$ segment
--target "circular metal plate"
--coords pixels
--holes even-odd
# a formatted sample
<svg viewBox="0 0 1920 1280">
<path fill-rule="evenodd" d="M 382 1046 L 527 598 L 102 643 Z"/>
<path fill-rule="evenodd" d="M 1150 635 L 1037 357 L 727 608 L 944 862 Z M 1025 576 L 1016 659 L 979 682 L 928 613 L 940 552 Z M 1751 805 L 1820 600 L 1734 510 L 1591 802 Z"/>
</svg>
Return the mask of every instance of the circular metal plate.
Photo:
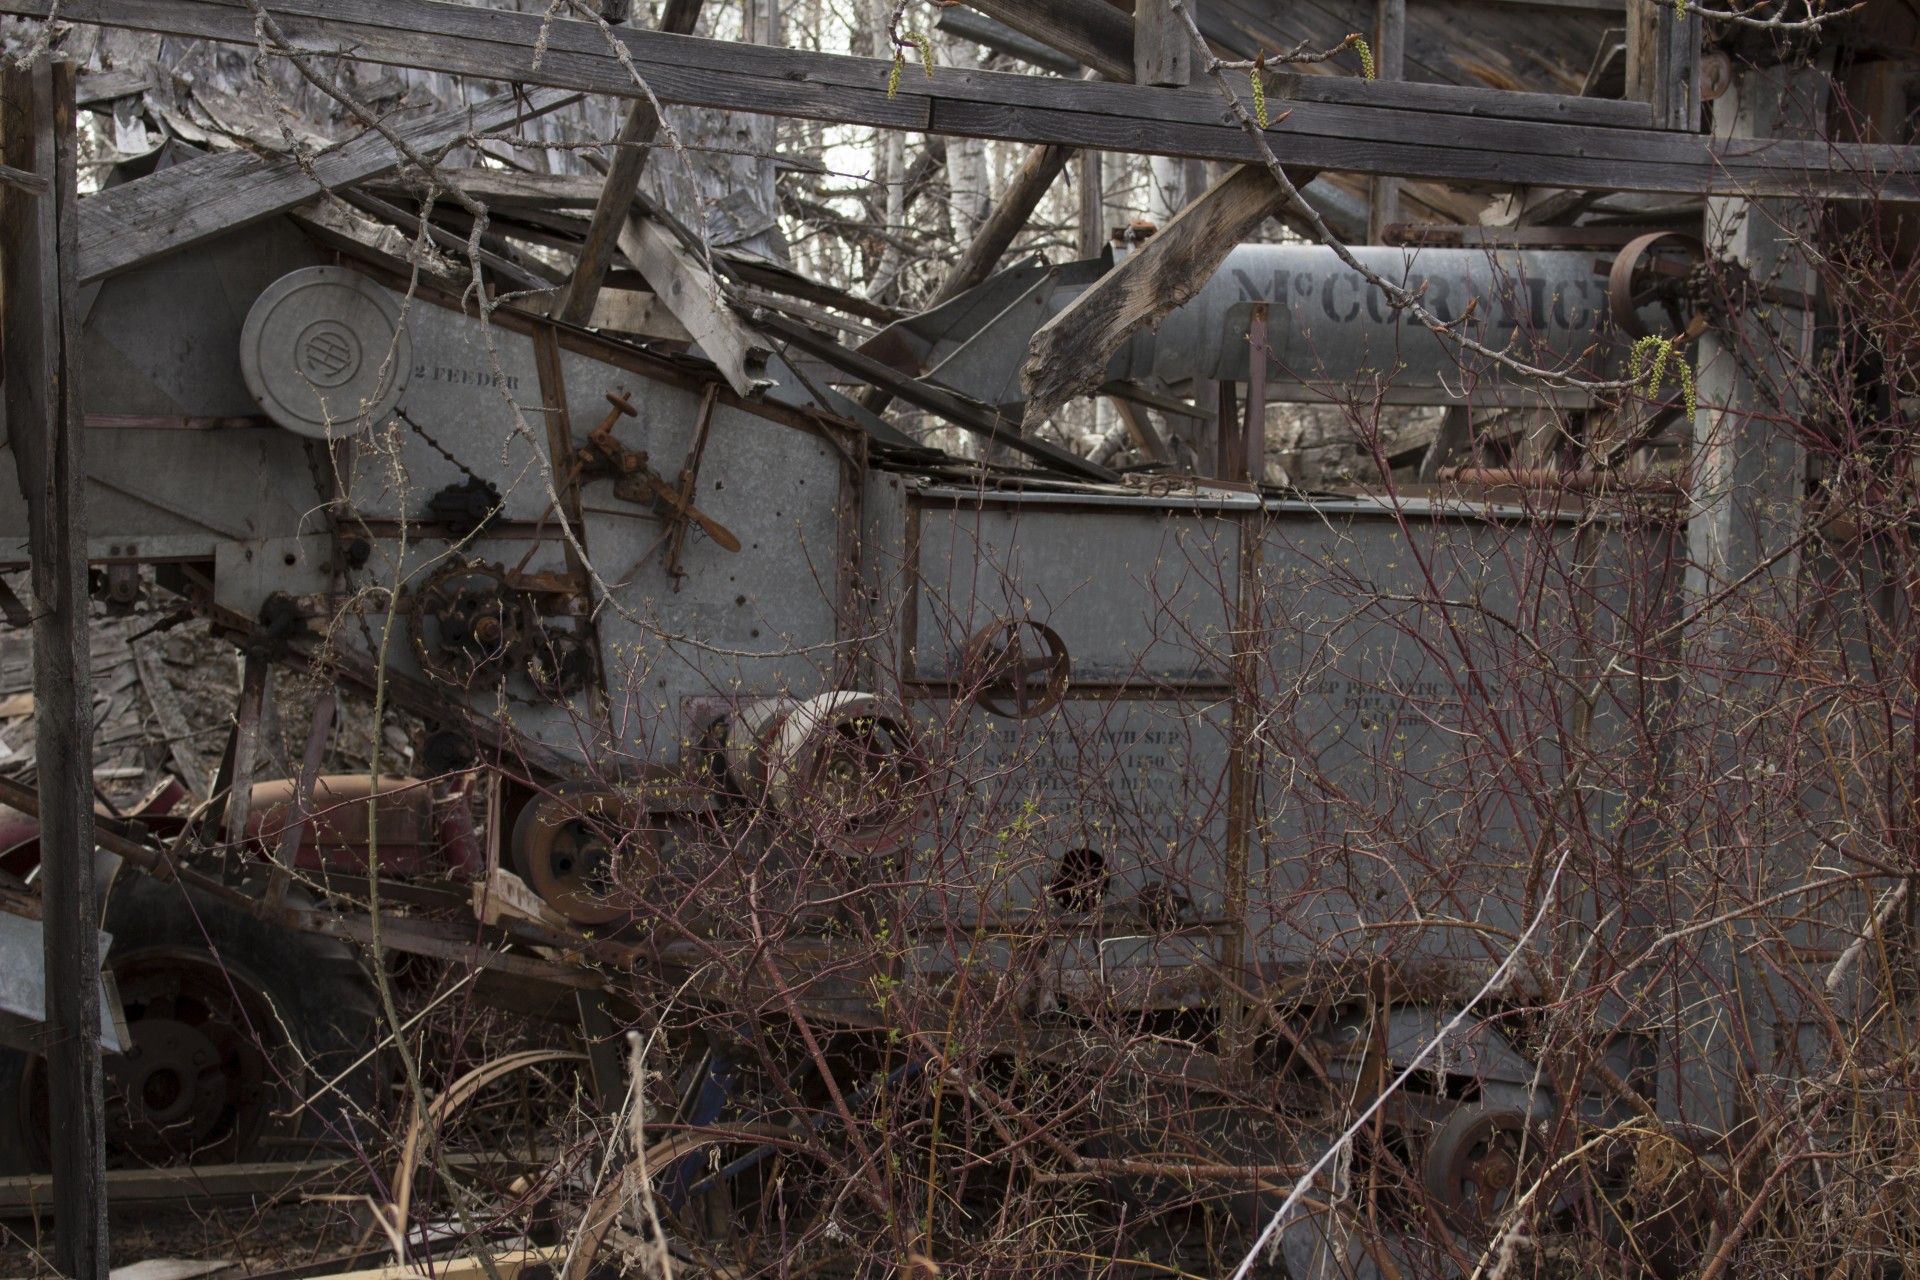
<svg viewBox="0 0 1920 1280">
<path fill-rule="evenodd" d="M 411 339 L 400 326 L 399 302 L 375 281 L 340 267 L 310 267 L 289 274 L 271 284 L 253 304 L 241 336 L 241 363 L 249 389 L 276 423 L 305 437 L 349 436 L 384 419 L 397 403 L 411 367 Z"/>
</svg>

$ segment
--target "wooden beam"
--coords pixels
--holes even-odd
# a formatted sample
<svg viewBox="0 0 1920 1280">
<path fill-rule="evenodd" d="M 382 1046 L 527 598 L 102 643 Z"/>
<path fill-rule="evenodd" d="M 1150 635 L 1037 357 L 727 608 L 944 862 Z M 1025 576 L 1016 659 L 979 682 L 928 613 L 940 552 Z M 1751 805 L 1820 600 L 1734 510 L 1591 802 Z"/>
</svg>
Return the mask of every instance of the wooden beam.
<svg viewBox="0 0 1920 1280">
<path fill-rule="evenodd" d="M 1190 299 L 1235 246 L 1284 204 L 1286 197 L 1265 168 L 1246 165 L 1222 179 L 1035 333 L 1022 379 L 1028 398 L 1026 421 L 1029 428 L 1076 395 L 1094 391 L 1105 381 L 1112 354 L 1140 327 L 1153 324 Z M 1300 186 L 1309 176 L 1289 174 Z"/>
<path fill-rule="evenodd" d="M 338 190 L 401 168 L 402 157 L 381 133 L 370 130 L 313 158 L 310 169 L 291 156 L 263 157 L 243 152 L 211 154 L 93 194 L 80 202 L 80 280 L 90 281 L 121 272 L 171 252 L 288 211 L 312 200 L 320 190 Z M 508 94 L 476 107 L 450 109 L 401 126 L 395 131 L 419 152 L 430 153 L 472 132 L 494 130 L 580 100 L 579 92 L 543 88 L 523 97 Z"/>
<path fill-rule="evenodd" d="M 1098 256 L 1107 242 L 1108 232 L 1106 227 L 1104 177 L 1101 153 L 1096 151 L 1083 151 L 1078 154 L 1076 176 L 1078 187 L 1077 231 L 1076 242 L 1078 256 L 1084 259 Z"/>
<path fill-rule="evenodd" d="M 601 179 L 593 175 L 529 173 L 510 169 L 449 167 L 441 169 L 441 175 L 491 210 L 552 209 L 594 209 L 604 187 Z M 380 196 L 419 199 L 427 194 L 427 184 L 416 178 L 397 175 L 389 178 L 369 180 L 360 185 Z"/>
<path fill-rule="evenodd" d="M 1406 0 L 1375 0 L 1375 14 L 1373 52 L 1377 79 L 1396 83 L 1404 78 L 1405 54 Z M 1400 179 L 1383 175 L 1372 179 L 1369 206 L 1368 243 L 1383 244 L 1385 227 L 1399 221 Z"/>
<path fill-rule="evenodd" d="M 970 0 L 971 6 L 1012 29 L 1067 56 L 1110 80 L 1123 82 L 1132 79 L 1134 59 L 1134 26 L 1125 14 L 1100 0 L 1049 0 L 1044 4 L 1035 4 L 1030 0 Z"/>
<path fill-rule="evenodd" d="M 814 356 L 986 440 L 1023 453 L 1058 470 L 1092 480 L 1117 484 L 1120 474 L 1059 447 L 1022 432 L 1018 425 L 1000 415 L 992 408 L 910 376 L 785 317 L 769 314 L 762 317 L 761 327 Z"/>
<path fill-rule="evenodd" d="M 716 364 L 732 389 L 741 397 L 751 397 L 766 385 L 765 363 L 768 353 L 750 327 L 733 314 L 724 301 L 716 298 L 713 283 L 703 263 L 670 231 L 652 219 L 630 216 L 619 238 L 619 248 L 647 280 L 657 296 L 699 343 L 701 351 Z"/>
<path fill-rule="evenodd" d="M 1700 99 L 1700 65 L 1702 22 L 1697 12 L 1681 18 L 1672 6 L 1655 4 L 1648 0 L 1627 0 L 1626 97 L 1650 104 L 1653 128 L 1697 133 L 1701 122 Z"/>
<path fill-rule="evenodd" d="M 1192 83 L 1194 58 L 1193 38 L 1183 19 L 1173 11 L 1166 0 L 1134 0 L 1133 81 L 1138 84 L 1161 87 L 1185 87 Z"/>
<path fill-rule="evenodd" d="M 1045 144 L 1030 152 L 966 250 L 961 254 L 932 298 L 929 307 L 948 301 L 985 280 L 991 274 L 1074 153 L 1070 148 Z"/>
<path fill-rule="evenodd" d="M 912 74 L 888 97 L 889 62 L 632 30 L 614 32 L 633 68 L 609 51 L 607 33 L 597 25 L 435 0 L 275 0 L 276 20 L 307 49 L 365 61 L 637 97 L 636 70 L 663 101 L 947 135 L 987 137 L 1136 153 L 1193 156 L 1242 163 L 1258 160 L 1258 149 L 1209 89 L 1174 90 L 942 67 L 931 80 Z M 1319 170 L 1452 181 L 1697 194 L 1715 192 L 1823 198 L 1873 194 L 1882 201 L 1920 201 L 1920 150 L 1910 147 L 1786 140 L 1708 139 L 1650 129 L 1647 105 L 1409 82 L 1394 84 L 1315 76 L 1274 78 L 1275 112 L 1291 112 L 1272 132 L 1287 164 Z M 60 18 L 253 45 L 253 19 L 237 0 L 60 0 Z M 0 13 L 45 17 L 51 0 L 0 0 Z M 544 32 L 545 54 L 533 62 Z"/>
<path fill-rule="evenodd" d="M 7 429 L 26 506 L 34 615 L 32 627 L 44 941 L 51 1173 L 62 1213 L 56 1224 L 54 1267 L 72 1280 L 105 1280 L 108 1274 L 98 921 L 96 886 L 86 516 L 77 281 L 76 67 L 43 59 L 25 68 L 9 63 L 0 74 L 0 155 L 49 184 L 45 195 L 0 186 L 0 362 Z"/>
<path fill-rule="evenodd" d="M 567 324 L 584 325 L 592 318 L 599 293 L 626 224 L 653 144 L 662 122 L 649 98 L 634 99 L 625 119 L 575 269 L 562 294 L 555 316 Z M 703 0 L 669 0 L 659 29 L 673 34 L 692 34 L 697 24 Z"/>
<path fill-rule="evenodd" d="M 977 11 L 961 6 L 942 7 L 936 12 L 935 29 L 972 42 L 1043 69 L 1066 75 L 1075 74 L 1081 69 L 1077 61 Z"/>
</svg>

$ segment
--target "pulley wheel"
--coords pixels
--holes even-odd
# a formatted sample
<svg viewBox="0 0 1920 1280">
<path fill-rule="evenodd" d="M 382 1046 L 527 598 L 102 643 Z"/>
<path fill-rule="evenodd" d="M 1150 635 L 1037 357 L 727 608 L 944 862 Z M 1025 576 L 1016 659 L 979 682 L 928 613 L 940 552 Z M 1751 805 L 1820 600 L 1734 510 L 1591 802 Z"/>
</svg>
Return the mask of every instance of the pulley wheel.
<svg viewBox="0 0 1920 1280">
<path fill-rule="evenodd" d="M 1639 236 L 1623 247 L 1608 272 L 1610 310 L 1615 324 L 1632 340 L 1652 336 L 1640 312 L 1655 303 L 1664 310 L 1676 337 L 1687 329 L 1690 307 L 1687 297 L 1687 279 L 1693 265 L 1705 259 L 1705 248 L 1697 238 L 1678 232 L 1661 231 Z M 1688 265 L 1682 270 L 1674 260 L 1674 254 L 1685 255 Z"/>
<path fill-rule="evenodd" d="M 653 834 L 640 829 L 624 803 L 612 793 L 564 788 L 528 803 L 516 822 L 510 848 L 515 871 L 546 904 L 577 925 L 603 925 L 629 914 L 614 898 L 621 881 L 649 880 L 658 871 L 658 855 Z"/>
<path fill-rule="evenodd" d="M 1432 1140 L 1424 1167 L 1427 1191 L 1455 1228 L 1475 1239 L 1487 1239 L 1502 1215 L 1525 1191 L 1526 1183 L 1538 1167 L 1545 1137 L 1523 1112 L 1509 1107 L 1467 1104 L 1450 1114 Z"/>
</svg>

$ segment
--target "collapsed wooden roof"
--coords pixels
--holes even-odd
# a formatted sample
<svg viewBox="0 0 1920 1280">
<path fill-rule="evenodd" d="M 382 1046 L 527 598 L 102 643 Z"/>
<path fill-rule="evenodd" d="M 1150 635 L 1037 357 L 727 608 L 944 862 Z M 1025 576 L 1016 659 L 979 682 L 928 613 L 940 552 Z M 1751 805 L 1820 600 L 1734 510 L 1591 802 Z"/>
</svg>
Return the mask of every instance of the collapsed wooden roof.
<svg viewBox="0 0 1920 1280">
<path fill-rule="evenodd" d="M 294 63 L 313 84 L 346 69 L 386 66 L 511 86 L 491 100 L 410 118 L 368 116 L 359 135 L 314 154 L 259 138 L 237 150 L 193 155 L 81 201 L 81 278 L 94 280 L 335 193 L 353 215 L 309 216 L 310 227 L 364 252 L 409 252 L 392 234 L 427 236 L 454 259 L 474 248 L 476 278 L 572 322 L 697 344 L 742 395 L 754 391 L 753 353 L 779 342 L 980 433 L 1019 440 L 1018 425 L 909 385 L 846 351 L 896 314 L 846 289 L 800 277 L 753 253 L 721 253 L 632 198 L 644 147 L 619 148 L 608 176 L 421 170 L 421 161 L 460 139 L 609 100 L 627 102 L 623 141 L 650 141 L 663 103 L 1036 144 L 1030 160 L 935 297 L 947 299 L 990 273 L 1075 147 L 1242 163 L 1096 289 L 1082 312 L 1100 323 L 1039 335 L 1029 370 L 1041 411 L 1088 387 L 1115 344 L 1190 293 L 1230 245 L 1275 214 L 1308 232 L 1460 243 L 1586 243 L 1598 216 L 1684 226 L 1707 195 L 1920 198 L 1910 147 L 1815 137 L 1746 139 L 1700 132 L 1704 21 L 1648 0 L 1480 0 L 1471 3 L 1208 0 L 1196 19 L 1218 58 L 1273 57 L 1274 66 L 1216 78 L 1188 65 L 1174 78 L 1148 65 L 1186 9 L 1175 0 L 1142 0 L 1140 23 L 1102 0 L 977 0 L 976 11 L 1059 58 L 1053 75 L 942 68 L 899 75 L 890 61 L 689 36 L 700 4 L 670 0 L 656 30 L 608 23 L 586 4 L 563 17 L 430 0 L 3 0 L 0 12 L 226 43 Z M 1827 31 L 1853 58 L 1880 58 L 1915 41 L 1906 10 L 1878 0 Z M 1453 227 L 1367 226 L 1368 180 L 1402 183 L 1407 219 Z M 122 70 L 83 80 L 82 102 L 105 107 L 142 86 Z M 1380 79 L 1356 76 L 1361 28 L 1372 29 Z M 1247 104 L 1257 76 L 1270 125 L 1252 128 Z M 423 228 L 417 198 L 432 188 L 437 213 Z M 1339 54 L 1279 68 L 1301 48 Z M 601 294 L 608 283 L 651 286 L 648 293 Z M 884 438 L 884 421 L 837 401 Z M 1732 49 L 1739 24 L 1716 29 Z M 528 246 L 559 251 L 567 269 Z"/>
</svg>

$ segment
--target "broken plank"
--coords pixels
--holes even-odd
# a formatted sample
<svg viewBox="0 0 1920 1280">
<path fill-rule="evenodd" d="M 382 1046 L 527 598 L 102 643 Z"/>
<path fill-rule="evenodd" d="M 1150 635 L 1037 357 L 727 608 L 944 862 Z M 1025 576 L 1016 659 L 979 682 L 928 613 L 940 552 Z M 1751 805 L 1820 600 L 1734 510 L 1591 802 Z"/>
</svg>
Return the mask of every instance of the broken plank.
<svg viewBox="0 0 1920 1280">
<path fill-rule="evenodd" d="M 150 85 L 146 67 L 81 72 L 77 88 L 77 105 L 83 108 L 110 103 L 117 100 L 143 93 Z"/>
<path fill-rule="evenodd" d="M 1193 296 L 1237 244 L 1286 203 L 1286 196 L 1266 169 L 1247 165 L 1234 171 L 1182 210 L 1163 229 L 1096 282 L 1035 333 L 1021 381 L 1028 394 L 1027 424 L 1040 420 L 1074 396 L 1096 390 L 1107 380 L 1107 369 L 1114 352 L 1140 327 L 1154 324 Z M 1297 187 L 1307 177 L 1290 174 Z"/>
<path fill-rule="evenodd" d="M 45 194 L 49 189 L 48 182 L 43 176 L 29 173 L 5 164 L 0 164 L 0 186 L 8 186 L 36 195 Z"/>
<path fill-rule="evenodd" d="M 662 122 L 651 98 L 634 99 L 625 119 L 572 275 L 563 288 L 555 315 L 563 322 L 577 325 L 589 322 L 634 201 L 644 169 Z M 703 0 L 670 0 L 659 29 L 672 33 L 689 35 L 696 28 Z"/>
<path fill-rule="evenodd" d="M 716 295 L 716 287 L 704 264 L 668 229 L 655 220 L 630 215 L 618 241 L 620 249 L 646 279 L 658 298 L 698 343 L 702 353 L 715 363 L 735 393 L 746 398 L 754 395 L 768 383 L 764 376 L 767 351 L 754 333 Z"/>
<path fill-rule="evenodd" d="M 177 693 L 162 666 L 158 644 L 150 638 L 132 641 L 132 649 L 137 675 L 159 728 L 166 741 L 169 755 L 178 777 L 196 799 L 206 799 L 209 795 L 209 779 L 189 746 L 193 731 L 181 708 Z"/>
<path fill-rule="evenodd" d="M 261 157 L 246 153 L 210 154 L 90 196 L 80 202 L 80 272 L 83 282 L 103 278 L 174 251 L 285 212 L 310 201 L 319 189 L 335 190 L 400 168 L 404 159 L 383 134 L 370 130 L 312 159 L 310 170 L 293 156 Z M 456 108 L 398 126 L 396 133 L 417 151 L 433 151 L 472 132 L 490 131 L 577 101 L 579 93 L 547 88 L 522 97 L 506 95 L 474 108 Z"/>
</svg>

